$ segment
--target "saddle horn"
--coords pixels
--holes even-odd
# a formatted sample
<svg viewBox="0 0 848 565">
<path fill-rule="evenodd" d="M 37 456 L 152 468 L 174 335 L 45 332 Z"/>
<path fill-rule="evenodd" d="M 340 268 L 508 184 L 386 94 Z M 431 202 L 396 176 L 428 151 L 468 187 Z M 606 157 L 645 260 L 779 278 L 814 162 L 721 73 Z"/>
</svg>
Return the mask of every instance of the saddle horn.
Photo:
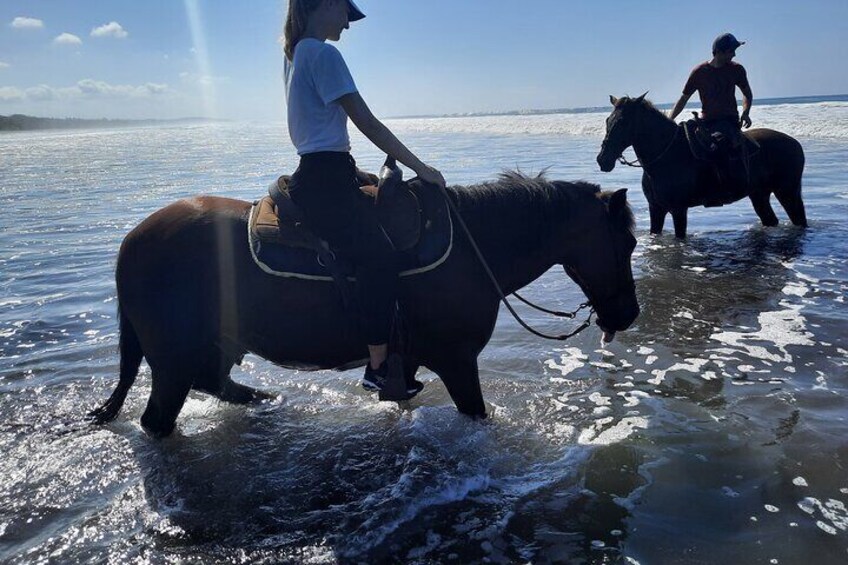
<svg viewBox="0 0 848 565">
<path fill-rule="evenodd" d="M 396 185 L 403 181 L 403 174 L 397 165 L 395 157 L 387 156 L 383 166 L 380 170 L 378 176 L 379 181 L 377 185 L 381 188 L 387 184 Z"/>
</svg>

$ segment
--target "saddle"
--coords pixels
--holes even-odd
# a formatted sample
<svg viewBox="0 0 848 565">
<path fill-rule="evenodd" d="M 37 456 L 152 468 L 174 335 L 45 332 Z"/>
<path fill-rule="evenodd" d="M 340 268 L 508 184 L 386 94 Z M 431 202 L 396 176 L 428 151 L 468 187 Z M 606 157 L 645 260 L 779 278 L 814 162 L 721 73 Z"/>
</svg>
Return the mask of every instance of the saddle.
<svg viewBox="0 0 848 565">
<path fill-rule="evenodd" d="M 716 128 L 700 119 L 695 112 L 695 118 L 682 123 L 691 154 L 699 161 L 705 163 L 712 173 L 711 187 L 706 189 L 703 196 L 703 204 L 708 207 L 719 206 L 732 202 L 748 194 L 750 189 L 751 158 L 760 151 L 759 144 L 741 132 L 727 128 Z"/>
<path fill-rule="evenodd" d="M 357 171 L 361 191 L 373 199 L 379 222 L 400 256 L 401 276 L 420 273 L 433 268 L 445 260 L 452 246 L 452 225 L 447 204 L 439 191 L 422 183 L 403 182 L 402 173 L 393 158 L 388 158 L 378 175 Z M 355 266 L 309 229 L 303 213 L 292 199 L 288 189 L 290 176 L 280 176 L 268 189 L 269 195 L 254 203 L 249 220 L 249 240 L 254 260 L 262 269 L 270 274 L 315 280 L 335 280 L 338 285 L 353 277 Z"/>
<path fill-rule="evenodd" d="M 394 159 L 388 158 L 378 176 L 360 171 L 356 172 L 362 192 L 374 199 L 379 221 L 397 250 L 403 251 L 412 248 L 419 241 L 421 228 L 421 207 L 415 194 L 403 183 L 402 174 Z M 255 224 L 251 227 L 262 240 L 319 251 L 329 250 L 329 245 L 307 228 L 303 213 L 291 198 L 288 188 L 290 176 L 280 176 L 268 189 L 269 195 L 259 201 Z"/>
</svg>

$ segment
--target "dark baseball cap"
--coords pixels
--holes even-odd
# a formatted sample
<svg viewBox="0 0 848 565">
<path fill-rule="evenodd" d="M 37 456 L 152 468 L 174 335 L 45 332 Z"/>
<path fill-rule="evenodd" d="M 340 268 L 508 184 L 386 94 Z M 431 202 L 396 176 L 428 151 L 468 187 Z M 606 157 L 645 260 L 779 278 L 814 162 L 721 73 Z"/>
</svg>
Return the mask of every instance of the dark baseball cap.
<svg viewBox="0 0 848 565">
<path fill-rule="evenodd" d="M 722 51 L 727 51 L 734 50 L 745 43 L 744 41 L 740 42 L 732 33 L 724 33 L 714 40 L 712 49 L 714 53 Z"/>
<path fill-rule="evenodd" d="M 349 11 L 348 18 L 349 22 L 354 22 L 362 19 L 366 17 L 365 15 L 354 2 L 353 0 L 347 0 Z"/>
</svg>

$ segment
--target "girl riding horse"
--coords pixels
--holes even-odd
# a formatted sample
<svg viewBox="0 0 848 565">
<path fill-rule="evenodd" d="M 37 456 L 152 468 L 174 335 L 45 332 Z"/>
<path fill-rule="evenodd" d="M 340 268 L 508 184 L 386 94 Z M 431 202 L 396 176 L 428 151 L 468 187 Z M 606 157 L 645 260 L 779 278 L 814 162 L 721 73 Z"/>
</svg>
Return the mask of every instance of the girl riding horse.
<svg viewBox="0 0 848 565">
<path fill-rule="evenodd" d="M 411 168 L 424 181 L 444 188 L 445 180 L 439 171 L 425 164 L 402 144 L 372 113 L 360 94 L 340 52 L 326 41 L 337 41 L 349 23 L 366 17 L 352 0 L 291 0 L 285 25 L 285 74 L 289 133 L 300 157 L 300 164 L 290 180 L 290 195 L 304 213 L 308 226 L 334 248 L 341 251 L 357 265 L 357 296 L 362 316 L 361 325 L 368 347 L 370 359 L 362 383 L 367 390 L 380 391 L 388 378 L 387 346 L 398 290 L 398 271 L 396 253 L 391 242 L 377 222 L 372 203 L 361 194 L 357 180 L 355 161 L 351 156 L 347 123 L 348 117 L 363 134 L 385 153 Z M 409 391 L 414 396 L 420 389 Z"/>
</svg>

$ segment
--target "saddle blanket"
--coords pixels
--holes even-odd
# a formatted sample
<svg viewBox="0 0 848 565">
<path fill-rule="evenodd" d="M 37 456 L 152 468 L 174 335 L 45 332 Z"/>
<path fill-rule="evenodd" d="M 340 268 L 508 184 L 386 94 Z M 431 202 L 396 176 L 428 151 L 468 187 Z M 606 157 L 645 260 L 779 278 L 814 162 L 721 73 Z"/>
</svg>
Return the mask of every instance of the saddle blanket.
<svg viewBox="0 0 848 565">
<path fill-rule="evenodd" d="M 433 270 L 443 263 L 448 257 L 452 249 L 453 239 L 453 226 L 447 204 L 441 194 L 430 186 L 414 192 L 421 202 L 422 218 L 421 236 L 418 243 L 412 248 L 406 251 L 399 251 L 401 262 L 400 276 L 407 277 Z M 285 245 L 285 243 L 262 238 L 252 228 L 264 201 L 257 201 L 251 206 L 249 220 L 247 224 L 249 245 L 253 259 L 264 272 L 275 276 L 308 280 L 333 282 L 334 278 L 316 250 Z M 344 257 L 334 255 L 336 267 L 347 280 L 355 280 L 355 267 L 352 262 Z"/>
</svg>

